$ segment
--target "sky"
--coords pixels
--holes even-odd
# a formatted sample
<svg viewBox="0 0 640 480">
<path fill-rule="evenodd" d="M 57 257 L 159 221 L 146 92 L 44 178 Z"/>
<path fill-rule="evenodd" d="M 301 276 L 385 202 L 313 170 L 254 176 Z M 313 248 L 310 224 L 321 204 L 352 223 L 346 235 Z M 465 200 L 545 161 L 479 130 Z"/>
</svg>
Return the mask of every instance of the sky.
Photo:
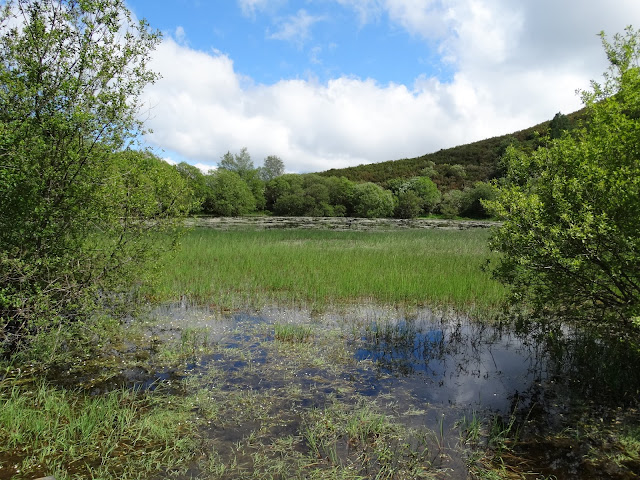
<svg viewBox="0 0 640 480">
<path fill-rule="evenodd" d="M 126 0 L 135 17 L 145 19 L 164 36 L 153 54 L 151 66 L 162 77 L 144 91 L 146 126 L 152 130 L 143 140 L 156 154 L 170 162 L 186 162 L 207 171 L 214 168 L 226 152 L 237 153 L 245 146 L 257 168 L 269 154 L 282 158 L 287 172 L 304 173 L 418 156 L 443 149 L 513 132 L 549 120 L 558 112 L 569 113 L 582 107 L 578 90 L 588 89 L 591 80 L 600 80 L 608 66 L 598 33 L 604 31 L 610 38 L 628 25 L 640 26 L 640 0 L 165 0 Z"/>
</svg>

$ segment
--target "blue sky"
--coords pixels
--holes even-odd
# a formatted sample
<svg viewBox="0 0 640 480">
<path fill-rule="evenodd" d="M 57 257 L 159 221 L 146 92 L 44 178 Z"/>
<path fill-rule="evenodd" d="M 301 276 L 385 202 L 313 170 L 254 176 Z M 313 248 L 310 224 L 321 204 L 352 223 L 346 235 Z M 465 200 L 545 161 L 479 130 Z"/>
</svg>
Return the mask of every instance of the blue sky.
<svg viewBox="0 0 640 480">
<path fill-rule="evenodd" d="M 275 2 L 270 6 L 242 7 L 242 2 L 226 1 L 209 2 L 190 0 L 171 2 L 136 0 L 128 2 L 138 16 L 146 18 L 153 27 L 174 36 L 178 27 L 182 27 L 187 45 L 199 49 L 215 49 L 233 59 L 236 69 L 259 83 L 274 83 L 283 78 L 314 78 L 322 82 L 341 76 L 356 76 L 362 78 L 373 78 L 382 83 L 391 82 L 409 84 L 421 74 L 435 75 L 444 80 L 450 78 L 451 68 L 442 64 L 439 53 L 433 51 L 432 46 L 401 28 L 379 17 L 365 23 L 353 9 L 335 2 Z"/>
<path fill-rule="evenodd" d="M 168 161 L 186 161 L 204 169 L 213 168 L 224 153 L 247 147 L 257 167 L 268 154 L 281 156 L 289 172 L 306 172 L 415 156 L 524 128 L 549 119 L 558 111 L 569 112 L 581 107 L 576 89 L 588 87 L 590 79 L 598 79 L 607 66 L 597 34 L 601 29 L 612 35 L 640 18 L 640 3 L 636 0 L 535 0 L 306 0 L 300 1 L 278 0 L 126 0 L 135 15 L 163 33 L 163 40 L 154 53 L 153 67 L 163 78 L 145 91 L 147 125 L 154 131 L 145 137 L 147 144 Z"/>
</svg>

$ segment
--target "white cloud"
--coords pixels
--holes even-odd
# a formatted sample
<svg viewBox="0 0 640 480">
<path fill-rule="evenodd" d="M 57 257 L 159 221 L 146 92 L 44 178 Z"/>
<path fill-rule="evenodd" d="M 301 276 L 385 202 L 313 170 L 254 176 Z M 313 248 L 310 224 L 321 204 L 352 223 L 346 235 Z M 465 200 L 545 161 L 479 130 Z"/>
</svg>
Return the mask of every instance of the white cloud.
<svg viewBox="0 0 640 480">
<path fill-rule="evenodd" d="M 245 16 L 255 16 L 256 10 L 260 10 L 264 8 L 269 4 L 269 0 L 238 0 L 238 3 L 242 11 Z"/>
<path fill-rule="evenodd" d="M 198 168 L 201 172 L 205 174 L 209 173 L 209 171 L 217 170 L 217 166 L 218 165 L 214 164 L 195 163 L 194 166 Z"/>
<path fill-rule="evenodd" d="M 343 6 L 352 8 L 358 15 L 360 24 L 363 25 L 374 21 L 378 21 L 384 10 L 383 5 L 383 0 L 334 0 L 339 4 Z"/>
<path fill-rule="evenodd" d="M 267 37 L 273 39 L 288 41 L 301 46 L 310 37 L 310 30 L 313 25 L 319 21 L 323 20 L 323 16 L 317 16 L 309 15 L 303 8 L 294 15 L 292 15 L 278 22 L 278 30 Z"/>
<path fill-rule="evenodd" d="M 182 44 L 186 44 L 186 33 L 183 27 L 182 26 L 178 26 L 175 30 L 174 35 L 175 38 L 178 43 Z"/>
<path fill-rule="evenodd" d="M 420 155 L 437 150 L 518 130 L 553 117 L 558 110 L 567 113 L 581 107 L 575 89 L 588 86 L 589 79 L 598 78 L 607 64 L 596 33 L 602 29 L 612 34 L 623 30 L 629 18 L 640 17 L 640 1 L 620 0 L 603 5 L 596 0 L 513 2 L 509 0 L 451 0 L 445 7 L 443 2 L 399 0 L 336 0 L 351 5 L 361 18 L 371 20 L 382 8 L 396 25 L 438 44 L 442 55 L 451 60 L 455 72 L 449 82 L 421 75 L 412 85 L 380 84 L 374 80 L 342 76 L 321 84 L 315 80 L 285 79 L 271 85 L 255 85 L 235 71 L 232 60 L 221 53 L 196 51 L 167 37 L 155 52 L 152 68 L 162 73 L 163 78 L 145 92 L 152 109 L 148 124 L 155 132 L 146 138 L 151 143 L 203 164 L 214 165 L 226 151 L 236 152 L 246 146 L 257 166 L 268 155 L 280 155 L 289 171 L 306 172 Z M 286 40 L 304 39 L 315 18 L 302 11 L 296 17 L 300 22 L 283 23 L 278 35 Z M 255 6 L 260 2 L 244 2 Z"/>
<path fill-rule="evenodd" d="M 441 1 L 437 0 L 385 0 L 384 7 L 391 20 L 399 24 L 409 32 L 415 35 L 421 36 L 425 38 L 439 38 L 447 33 L 451 19 L 449 16 L 449 7 L 445 7 Z"/>
</svg>

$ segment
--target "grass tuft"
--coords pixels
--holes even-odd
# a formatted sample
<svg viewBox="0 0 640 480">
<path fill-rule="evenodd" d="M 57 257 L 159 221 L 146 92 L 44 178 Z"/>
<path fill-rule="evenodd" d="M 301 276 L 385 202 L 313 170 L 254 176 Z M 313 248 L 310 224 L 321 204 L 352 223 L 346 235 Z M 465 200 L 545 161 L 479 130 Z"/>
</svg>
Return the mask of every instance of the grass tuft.
<svg viewBox="0 0 640 480">
<path fill-rule="evenodd" d="M 302 343 L 308 341 L 312 335 L 312 329 L 309 325 L 289 324 L 283 324 L 277 323 L 274 325 L 275 339 L 282 342 L 297 343 Z"/>
</svg>

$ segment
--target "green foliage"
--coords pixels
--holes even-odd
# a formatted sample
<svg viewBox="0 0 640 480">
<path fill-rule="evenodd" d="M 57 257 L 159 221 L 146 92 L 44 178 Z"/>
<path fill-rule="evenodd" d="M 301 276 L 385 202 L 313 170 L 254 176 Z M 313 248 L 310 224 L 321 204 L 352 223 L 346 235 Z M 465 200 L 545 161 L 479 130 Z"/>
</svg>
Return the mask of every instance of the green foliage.
<svg viewBox="0 0 640 480">
<path fill-rule="evenodd" d="M 344 177 L 322 177 L 318 176 L 324 179 L 329 192 L 329 201 L 334 211 L 334 216 L 345 216 L 351 208 L 351 202 L 354 185 L 351 181 Z"/>
<path fill-rule="evenodd" d="M 237 172 L 223 169 L 219 169 L 206 176 L 206 181 L 210 191 L 209 195 L 206 199 L 203 208 L 206 213 L 222 216 L 236 216 L 248 214 L 256 209 L 256 201 L 251 191 L 247 185 Z"/>
<path fill-rule="evenodd" d="M 464 202 L 465 200 L 465 196 L 463 192 L 459 190 L 450 190 L 444 194 L 439 208 L 442 215 L 447 218 L 453 218 L 460 215 L 463 209 Z"/>
<path fill-rule="evenodd" d="M 302 202 L 303 190 L 303 181 L 301 175 L 287 174 L 273 179 L 266 184 L 265 191 L 266 205 L 267 209 L 278 215 L 303 215 L 304 207 Z"/>
<path fill-rule="evenodd" d="M 267 209 L 277 215 L 292 216 L 344 216 L 350 204 L 351 197 L 352 183 L 344 178 L 331 177 L 327 178 L 314 174 L 299 175 L 295 174 L 287 174 L 276 178 L 268 182 L 265 189 L 265 195 Z"/>
<path fill-rule="evenodd" d="M 572 133 L 550 141 L 547 147 L 528 154 L 510 147 L 506 159 L 508 183 L 501 188 L 497 200 L 485 203 L 506 222 L 493 238 L 492 247 L 504 255 L 495 272 L 500 279 L 512 285 L 517 298 L 526 298 L 540 310 L 551 309 L 594 319 L 604 318 L 618 320 L 620 325 L 631 326 L 632 318 L 640 315 L 640 152 L 640 81 L 638 32 L 629 27 L 623 35 L 616 35 L 612 45 L 602 36 L 603 44 L 611 65 L 604 85 L 593 82 L 591 91 L 584 92 L 583 97 L 589 116 L 588 126 L 576 129 Z"/>
<path fill-rule="evenodd" d="M 253 162 L 247 148 L 244 146 L 238 154 L 232 154 L 228 152 L 224 154 L 219 163 L 219 169 L 237 173 L 250 190 L 255 202 L 255 206 L 252 209 L 264 210 L 266 202 L 264 194 L 265 186 L 264 181 L 260 178 L 261 170 L 254 168 Z"/>
<path fill-rule="evenodd" d="M 550 123 L 549 131 L 549 135 L 551 139 L 560 138 L 565 132 L 569 130 L 571 125 L 568 117 L 560 112 L 558 112 L 554 117 Z"/>
<path fill-rule="evenodd" d="M 465 179 L 467 176 L 467 174 L 464 166 L 459 164 L 449 165 L 451 164 L 443 164 L 442 167 L 444 175 L 451 177 L 455 177 L 459 179 Z"/>
<path fill-rule="evenodd" d="M 90 1 L 18 0 L 6 3 L 0 14 L 0 234 L 0 348 L 13 350 L 33 334 L 89 317 L 97 303 L 104 305 L 122 297 L 113 293 L 130 291 L 132 284 L 143 280 L 139 267 L 165 247 L 165 241 L 149 241 L 148 231 L 173 226 L 173 217 L 189 209 L 189 189 L 173 168 L 149 154 L 122 150 L 126 142 L 143 131 L 139 118 L 139 93 L 156 76 L 146 68 L 150 52 L 158 41 L 158 35 L 149 31 L 144 23 L 133 23 L 122 0 Z"/>
<path fill-rule="evenodd" d="M 238 154 L 232 154 L 228 152 L 223 155 L 218 165 L 220 169 L 236 172 L 242 177 L 254 170 L 254 165 L 250 155 L 246 147 L 244 146 Z"/>
<path fill-rule="evenodd" d="M 422 213 L 428 214 L 432 212 L 440 200 L 441 195 L 435 183 L 429 178 L 425 176 L 415 177 L 410 180 L 404 185 L 403 189 L 414 192 L 420 200 Z"/>
<path fill-rule="evenodd" d="M 394 204 L 393 197 L 390 191 L 384 189 L 376 184 L 368 182 L 366 183 L 355 185 L 352 192 L 353 213 L 355 217 L 374 218 L 388 217 L 392 216 L 394 209 Z"/>
<path fill-rule="evenodd" d="M 509 134 L 434 152 L 419 157 L 394 160 L 339 169 L 331 169 L 318 174 L 325 176 L 343 176 L 353 182 L 372 182 L 393 190 L 392 186 L 388 183 L 391 179 L 408 179 L 418 176 L 430 177 L 442 192 L 452 189 L 460 189 L 479 181 L 487 182 L 501 175 L 500 160 L 509 145 L 517 145 L 522 151 L 531 152 L 544 144 L 544 137 L 548 131 L 550 122 L 545 122 L 529 128 Z M 586 112 L 582 110 L 577 112 L 567 115 L 571 128 L 584 118 Z M 452 175 L 449 166 L 458 165 L 464 167 L 465 178 Z"/>
<path fill-rule="evenodd" d="M 200 169 L 184 162 L 181 162 L 174 167 L 180 175 L 185 179 L 189 187 L 193 193 L 192 200 L 193 205 L 192 208 L 192 212 L 199 212 L 209 193 L 209 191 L 204 174 L 200 170 Z"/>
<path fill-rule="evenodd" d="M 490 216 L 484 206 L 484 202 L 490 201 L 495 199 L 497 195 L 497 189 L 493 184 L 484 182 L 477 182 L 472 188 L 466 188 L 463 192 L 464 195 L 462 203 L 462 209 L 461 214 L 468 217 L 475 218 L 485 218 Z"/>
<path fill-rule="evenodd" d="M 283 161 L 279 157 L 272 155 L 265 157 L 263 166 L 259 168 L 259 176 L 265 183 L 285 173 L 285 166 Z"/>
<path fill-rule="evenodd" d="M 427 161 L 425 165 L 420 172 L 420 176 L 425 176 L 431 178 L 436 176 L 437 174 L 435 163 L 432 161 Z"/>
<path fill-rule="evenodd" d="M 394 212 L 394 216 L 397 218 L 415 218 L 419 216 L 422 211 L 422 201 L 413 191 L 409 190 L 401 192 L 397 195 L 397 199 Z"/>
</svg>

